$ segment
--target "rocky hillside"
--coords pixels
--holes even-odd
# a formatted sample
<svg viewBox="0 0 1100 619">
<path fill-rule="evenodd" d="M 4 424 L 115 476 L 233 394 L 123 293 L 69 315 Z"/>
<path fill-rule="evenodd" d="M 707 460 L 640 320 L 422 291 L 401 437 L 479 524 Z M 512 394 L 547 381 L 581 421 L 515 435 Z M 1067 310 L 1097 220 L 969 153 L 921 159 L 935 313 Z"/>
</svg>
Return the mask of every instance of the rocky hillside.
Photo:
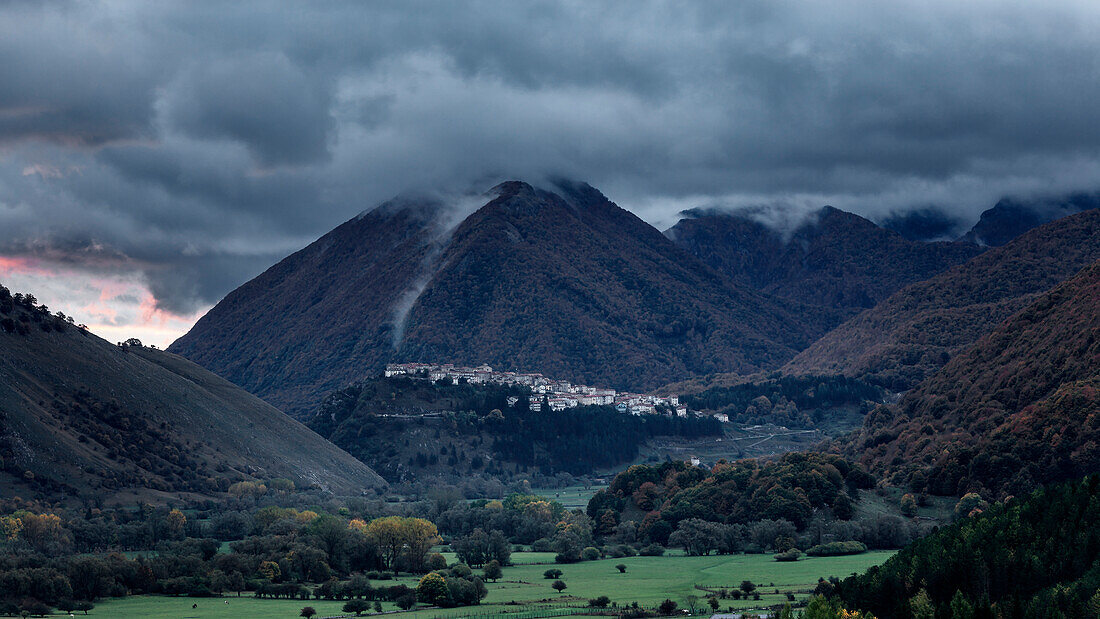
<svg viewBox="0 0 1100 619">
<path fill-rule="evenodd" d="M 1077 193 L 1069 195 L 1034 198 L 1003 198 L 993 207 L 983 212 L 979 220 L 961 240 L 988 246 L 999 246 L 1004 245 L 1028 231 L 1040 225 L 1068 215 L 1088 210 L 1100 208 L 1100 193 Z"/>
<path fill-rule="evenodd" d="M 885 229 L 860 216 L 825 206 L 787 234 L 761 223 L 751 213 L 720 211 L 692 211 L 665 234 L 680 246 L 737 283 L 783 298 L 828 309 L 840 320 L 873 306 L 904 286 L 933 276 L 980 253 L 982 249 L 972 243 L 911 241 L 891 230 Z"/>
<path fill-rule="evenodd" d="M 862 459 L 870 469 L 897 483 L 907 483 L 915 490 L 942 494 L 983 493 L 986 497 L 1028 493 L 1038 485 L 1073 479 L 1100 469 L 1100 260 L 1071 279 L 1043 295 L 960 354 L 908 395 L 895 407 L 881 407 L 868 416 L 860 434 L 847 448 L 847 452 Z"/>
<path fill-rule="evenodd" d="M 1100 210 L 1091 210 L 1048 223 L 1027 233 L 1004 246 L 990 250 L 939 275 L 900 290 L 885 301 L 845 322 L 808 348 L 785 366 L 784 371 L 795 374 L 820 374 L 837 373 L 860 377 L 895 390 L 911 388 L 943 365 L 956 354 L 1048 290 L 1100 258 Z"/>
<path fill-rule="evenodd" d="M 223 492 L 235 481 L 287 478 L 299 487 L 314 486 L 339 494 L 358 494 L 384 484 L 373 471 L 268 404 L 223 379 L 174 354 L 139 346 L 122 347 L 109 343 L 43 311 L 0 287 L 0 486 L 4 495 L 56 499 L 67 496 L 97 496 L 119 501 L 166 499 L 180 494 L 211 495 Z"/>
<path fill-rule="evenodd" d="M 483 205 L 453 228 L 444 222 L 454 206 L 428 200 L 397 200 L 346 223 L 230 294 L 170 348 L 288 411 L 301 416 L 325 394 L 378 372 L 386 362 L 414 360 L 493 365 L 541 372 L 582 383 L 644 390 L 682 377 L 722 371 L 745 372 L 777 367 L 821 334 L 828 322 L 817 310 L 780 301 L 732 282 L 673 244 L 659 232 L 584 183 L 561 182 L 546 190 L 520 182 L 507 182 L 483 197 Z"/>
</svg>

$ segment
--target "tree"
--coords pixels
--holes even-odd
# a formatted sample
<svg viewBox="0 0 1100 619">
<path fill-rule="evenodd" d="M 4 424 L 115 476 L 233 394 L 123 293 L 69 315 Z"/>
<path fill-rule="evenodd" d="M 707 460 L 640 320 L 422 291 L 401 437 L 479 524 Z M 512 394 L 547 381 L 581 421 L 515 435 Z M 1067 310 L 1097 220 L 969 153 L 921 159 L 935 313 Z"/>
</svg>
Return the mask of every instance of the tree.
<svg viewBox="0 0 1100 619">
<path fill-rule="evenodd" d="M 961 591 L 956 592 L 950 603 L 950 606 L 952 619 L 975 619 L 975 612 L 973 607 L 963 595 Z"/>
<path fill-rule="evenodd" d="M 900 500 L 900 506 L 902 514 L 908 517 L 916 516 L 918 505 L 916 498 L 911 493 L 905 493 Z"/>
<path fill-rule="evenodd" d="M 689 518 L 680 522 L 675 532 L 670 535 L 668 541 L 670 545 L 683 547 L 688 555 L 705 555 L 719 546 L 722 530 L 722 525 L 696 518 Z"/>
<path fill-rule="evenodd" d="M 480 528 L 475 528 L 470 534 L 453 542 L 452 547 L 459 561 L 473 567 L 480 567 L 485 564 L 489 544 L 488 535 Z"/>
<path fill-rule="evenodd" d="M 184 535 L 184 528 L 186 524 L 186 516 L 178 509 L 172 509 L 164 519 L 163 524 L 165 534 L 168 539 L 182 539 Z"/>
<path fill-rule="evenodd" d="M 564 591 L 567 587 L 566 583 L 560 580 L 556 580 L 552 583 L 551 587 L 560 593 Z"/>
<path fill-rule="evenodd" d="M 495 582 L 503 575 L 500 563 L 495 559 L 486 564 L 484 571 L 484 575 L 485 579 Z"/>
<path fill-rule="evenodd" d="M 307 619 L 311 618 L 318 613 L 315 608 L 311 606 L 306 606 L 301 609 L 299 616 Z"/>
<path fill-rule="evenodd" d="M 913 619 L 934 619 L 935 615 L 935 608 L 927 592 L 922 588 L 917 594 L 910 599 L 909 603 L 911 615 Z"/>
<path fill-rule="evenodd" d="M 443 577 L 433 571 L 421 578 L 417 586 L 417 596 L 419 600 L 427 604 L 436 605 L 446 601 L 449 593 L 447 584 Z"/>
<path fill-rule="evenodd" d="M 556 579 L 560 578 L 563 573 L 560 569 L 553 568 L 545 571 L 544 576 L 545 579 Z"/>
<path fill-rule="evenodd" d="M 610 599 L 607 595 L 602 595 L 588 601 L 589 606 L 597 608 L 606 608 L 610 603 Z"/>
<path fill-rule="evenodd" d="M 270 582 L 275 582 L 281 577 L 281 569 L 278 563 L 273 561 L 264 561 L 260 563 L 258 570 L 260 574 Z"/>
<path fill-rule="evenodd" d="M 236 592 L 238 597 L 240 597 L 241 591 L 245 589 L 246 585 L 242 572 L 235 570 L 228 574 L 227 587 L 228 589 Z"/>
<path fill-rule="evenodd" d="M 614 567 L 621 573 L 625 573 L 627 568 L 628 567 L 624 564 L 619 563 Z"/>
<path fill-rule="evenodd" d="M 685 597 L 684 600 L 686 608 L 689 610 L 690 614 L 695 614 L 699 604 L 699 600 L 700 598 L 696 595 L 692 594 Z"/>
<path fill-rule="evenodd" d="M 417 602 L 416 594 L 408 593 L 407 594 L 400 596 L 396 601 L 397 606 L 403 610 L 409 610 L 415 607 Z"/>
<path fill-rule="evenodd" d="M 554 537 L 553 547 L 556 552 L 555 562 L 562 563 L 574 563 L 579 561 L 582 549 L 581 540 L 577 534 L 568 530 L 562 530 Z"/>
<path fill-rule="evenodd" d="M 440 541 L 436 526 L 426 519 L 395 516 L 373 519 L 367 526 L 365 534 L 378 548 L 384 567 L 392 569 L 399 567 L 399 560 L 410 571 L 422 571 L 426 556 L 431 547 Z"/>
<path fill-rule="evenodd" d="M 381 602 L 376 600 L 373 605 L 373 610 L 377 613 L 381 613 L 383 609 Z"/>
<path fill-rule="evenodd" d="M 345 603 L 342 608 L 343 612 L 347 613 L 352 612 L 357 616 L 361 616 L 361 613 L 370 609 L 370 603 L 364 600 L 356 599 L 352 599 Z"/>
<path fill-rule="evenodd" d="M 983 498 L 977 493 L 971 492 L 964 495 L 957 503 L 954 511 L 956 518 L 963 518 L 985 509 L 989 506 Z"/>
<path fill-rule="evenodd" d="M 430 571 L 435 571 L 442 570 L 447 568 L 447 563 L 445 557 L 439 553 L 433 553 L 427 556 L 425 564 L 425 568 Z"/>
<path fill-rule="evenodd" d="M 708 605 L 711 607 L 712 611 L 717 611 L 720 605 L 719 599 L 715 596 L 708 597 Z"/>
<path fill-rule="evenodd" d="M 43 616 L 50 614 L 50 607 L 46 604 L 38 600 L 29 597 L 20 604 L 20 609 L 28 615 Z"/>
<path fill-rule="evenodd" d="M 750 594 L 756 589 L 756 585 L 749 580 L 743 580 L 739 587 L 744 594 Z"/>
<path fill-rule="evenodd" d="M 87 616 L 88 612 L 94 608 L 94 604 L 89 601 L 81 601 L 76 604 L 76 610 L 81 611 Z"/>
<path fill-rule="evenodd" d="M 498 530 L 494 530 L 489 533 L 489 550 L 486 556 L 486 559 L 498 561 L 501 566 L 510 565 L 511 546 L 502 531 Z"/>
<path fill-rule="evenodd" d="M 677 604 L 671 600 L 666 598 L 659 606 L 659 612 L 663 615 L 670 615 L 677 609 Z"/>
</svg>

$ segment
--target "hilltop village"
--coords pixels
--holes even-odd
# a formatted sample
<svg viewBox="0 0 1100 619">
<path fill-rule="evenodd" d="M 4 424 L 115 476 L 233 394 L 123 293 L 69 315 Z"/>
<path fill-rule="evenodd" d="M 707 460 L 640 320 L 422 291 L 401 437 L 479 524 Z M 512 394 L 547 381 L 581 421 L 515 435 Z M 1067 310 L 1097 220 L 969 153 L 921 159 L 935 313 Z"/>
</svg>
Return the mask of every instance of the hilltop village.
<svg viewBox="0 0 1100 619">
<path fill-rule="evenodd" d="M 509 371 L 496 371 L 490 366 L 463 367 L 452 364 L 402 363 L 386 365 L 385 377 L 407 377 L 431 381 L 450 380 L 456 383 L 463 380 L 472 384 L 492 384 L 525 386 L 530 388 L 535 396 L 530 403 L 531 411 L 541 411 L 544 398 L 552 412 L 580 406 L 593 405 L 614 406 L 619 412 L 640 415 L 665 413 L 684 417 L 688 416 L 688 408 L 680 403 L 678 396 L 659 396 L 626 392 L 571 383 L 567 381 L 548 378 L 540 373 L 524 373 Z"/>
</svg>

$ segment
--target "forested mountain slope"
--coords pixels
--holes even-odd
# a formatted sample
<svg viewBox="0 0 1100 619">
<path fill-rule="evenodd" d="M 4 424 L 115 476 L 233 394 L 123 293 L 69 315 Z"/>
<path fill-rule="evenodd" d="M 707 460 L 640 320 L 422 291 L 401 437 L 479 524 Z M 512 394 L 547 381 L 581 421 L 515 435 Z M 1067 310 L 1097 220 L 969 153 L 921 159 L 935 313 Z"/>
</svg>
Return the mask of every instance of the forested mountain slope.
<svg viewBox="0 0 1100 619">
<path fill-rule="evenodd" d="M 947 495 L 975 491 L 991 496 L 1026 493 L 1041 485 L 1100 471 L 1100 262 L 1095 262 L 1073 278 L 1040 297 L 955 358 L 903 398 L 898 407 L 881 407 L 867 417 L 861 433 L 847 447 L 847 453 L 860 458 L 872 471 L 896 483 L 907 483 L 915 490 Z"/>
<path fill-rule="evenodd" d="M 837 373 L 859 377 L 895 390 L 909 389 L 944 365 L 953 356 L 1016 312 L 1031 304 L 1038 296 L 1100 258 L 1100 210 L 1090 210 L 1049 223 L 1027 233 L 1004 246 L 990 250 L 935 277 L 900 290 L 885 301 L 845 322 L 796 356 L 783 370 L 793 374 L 820 374 Z"/>
<path fill-rule="evenodd" d="M 761 223 L 749 213 L 709 210 L 692 210 L 665 234 L 677 244 L 734 281 L 782 298 L 830 309 L 839 321 L 883 300 L 903 286 L 929 278 L 980 253 L 983 249 L 971 243 L 911 241 L 860 216 L 827 206 L 812 214 L 792 231 L 785 233 Z"/>
<path fill-rule="evenodd" d="M 502 183 L 484 198 L 485 204 L 450 231 L 441 221 L 442 204 L 390 203 L 346 223 L 227 296 L 170 348 L 300 416 L 329 392 L 375 374 L 389 361 L 485 363 L 615 388 L 650 389 L 674 379 L 720 371 L 743 372 L 778 367 L 822 333 L 829 322 L 816 310 L 784 302 L 732 283 L 673 244 L 653 228 L 585 184 L 561 181 L 547 191 L 521 182 Z"/>
</svg>

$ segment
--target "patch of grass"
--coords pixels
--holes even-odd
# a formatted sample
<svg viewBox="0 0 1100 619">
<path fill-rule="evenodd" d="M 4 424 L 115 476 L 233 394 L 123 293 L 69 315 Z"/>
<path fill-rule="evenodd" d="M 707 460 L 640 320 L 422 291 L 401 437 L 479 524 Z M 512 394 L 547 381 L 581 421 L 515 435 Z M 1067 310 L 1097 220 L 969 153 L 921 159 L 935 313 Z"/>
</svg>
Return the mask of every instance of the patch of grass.
<svg viewBox="0 0 1100 619">
<path fill-rule="evenodd" d="M 896 486 L 877 490 L 860 490 L 860 499 L 856 504 L 856 519 L 869 519 L 880 516 L 887 515 L 901 516 L 900 501 L 904 491 Z M 930 496 L 928 506 L 918 508 L 917 515 L 922 518 L 933 521 L 939 525 L 952 523 L 955 504 L 957 500 L 951 497 Z"/>
<path fill-rule="evenodd" d="M 605 488 L 607 486 L 591 486 L 587 489 L 582 486 L 570 486 L 561 488 L 532 489 L 533 493 L 562 503 L 566 509 L 585 509 L 592 496 L 598 491 Z"/>
<path fill-rule="evenodd" d="M 798 599 L 805 599 L 821 577 L 846 576 L 884 562 L 893 551 L 877 551 L 852 556 L 808 558 L 788 563 L 775 562 L 770 555 L 731 555 L 698 557 L 674 556 L 610 559 L 557 566 L 562 570 L 567 589 L 560 594 L 551 588 L 551 581 L 543 578 L 545 553 L 516 553 L 512 556 L 521 564 L 504 568 L 504 578 L 496 583 L 487 583 L 489 594 L 480 606 L 451 609 L 426 609 L 395 615 L 403 619 L 455 618 L 518 611 L 525 607 L 533 608 L 582 606 L 591 598 L 606 595 L 621 606 L 635 601 L 651 607 L 668 597 L 682 606 L 687 595 L 705 596 L 705 592 L 693 589 L 695 585 L 735 588 L 745 579 L 758 584 L 761 601 L 721 599 L 721 608 L 753 608 L 786 602 L 786 592 L 793 592 Z M 89 616 L 155 619 L 253 617 L 258 619 L 295 618 L 302 606 L 310 605 L 318 610 L 318 616 L 340 615 L 343 602 L 311 601 L 259 600 L 251 597 L 202 599 L 155 596 L 137 596 L 123 599 L 101 601 Z M 377 584 L 388 585 L 400 582 L 415 587 L 416 577 L 404 576 Z M 626 573 L 620 573 L 614 566 L 621 563 L 627 566 Z M 394 604 L 385 603 L 385 611 L 395 610 Z"/>
</svg>

